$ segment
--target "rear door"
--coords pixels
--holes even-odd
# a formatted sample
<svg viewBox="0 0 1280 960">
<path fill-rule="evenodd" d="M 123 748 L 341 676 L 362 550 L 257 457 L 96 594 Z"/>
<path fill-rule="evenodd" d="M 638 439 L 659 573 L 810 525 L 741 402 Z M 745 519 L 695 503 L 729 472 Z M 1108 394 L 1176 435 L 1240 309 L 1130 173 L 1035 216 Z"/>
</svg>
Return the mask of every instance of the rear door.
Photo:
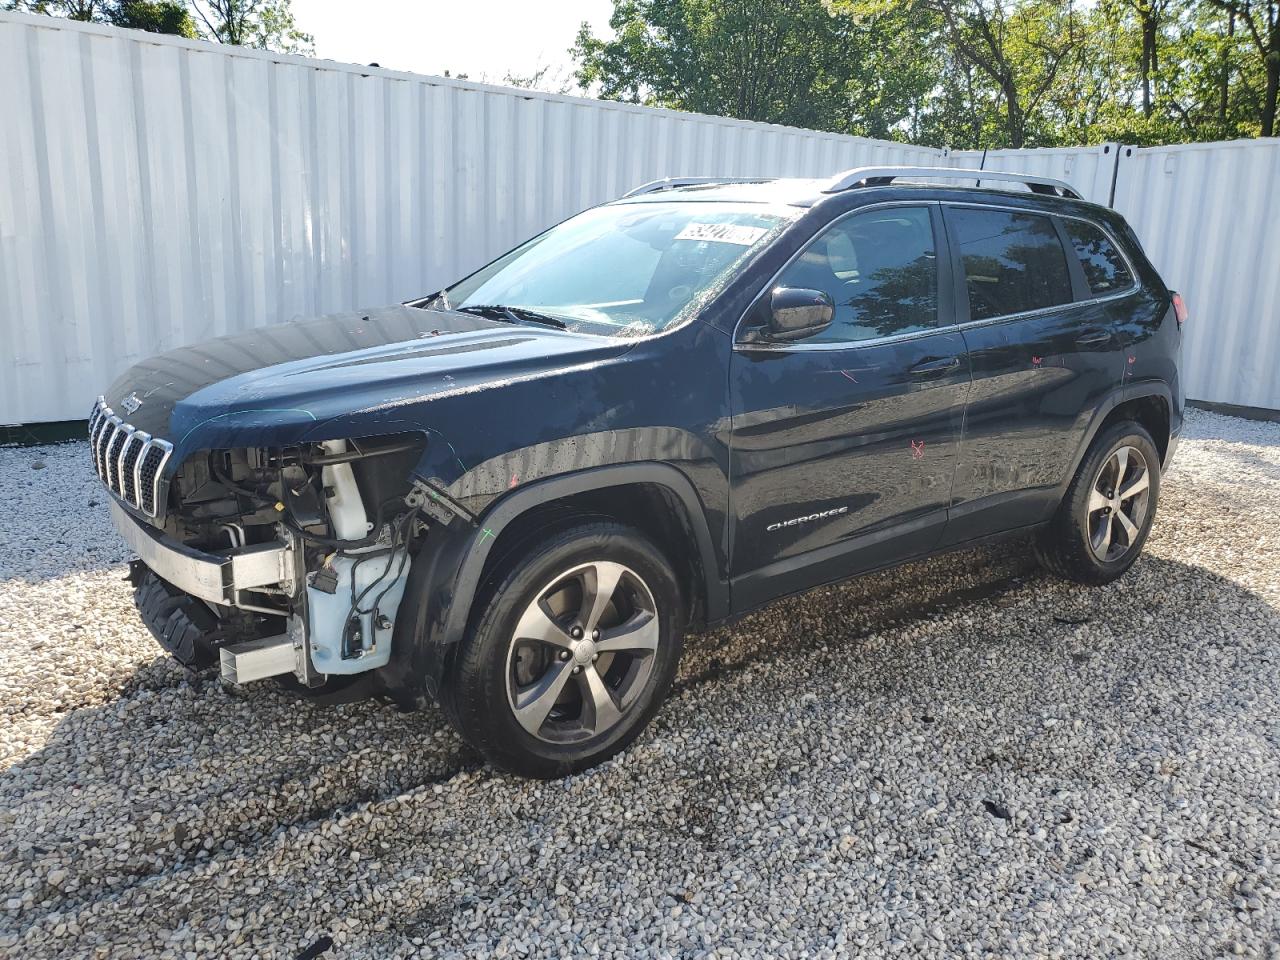
<svg viewBox="0 0 1280 960">
<path fill-rule="evenodd" d="M 730 368 L 733 429 L 731 460 L 734 596 L 740 607 L 927 551 L 939 542 L 945 524 L 969 375 L 962 337 L 952 326 L 951 281 L 938 204 L 917 202 L 880 205 L 848 213 L 822 230 L 769 285 L 822 290 L 837 304 L 831 328 L 805 341 L 760 347 L 738 341 Z M 738 331 L 764 321 L 768 289 Z"/>
<path fill-rule="evenodd" d="M 967 409 L 946 542 L 953 543 L 1045 520 L 1056 507 L 1056 489 L 1070 468 L 1095 407 L 1121 382 L 1125 362 L 1112 313 L 1089 289 L 1081 263 L 1062 219 L 1038 211 L 946 203 L 943 208 L 957 281 L 957 312 L 971 364 L 973 384 Z M 1112 278 L 1121 287 L 1132 282 L 1132 277 Z"/>
</svg>

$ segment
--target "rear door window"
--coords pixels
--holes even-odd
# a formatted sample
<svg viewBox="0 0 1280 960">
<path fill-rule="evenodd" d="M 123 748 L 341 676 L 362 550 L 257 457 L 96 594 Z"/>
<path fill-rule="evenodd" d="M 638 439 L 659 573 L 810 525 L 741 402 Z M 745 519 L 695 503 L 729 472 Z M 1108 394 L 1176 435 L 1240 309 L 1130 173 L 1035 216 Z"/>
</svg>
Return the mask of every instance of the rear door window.
<svg viewBox="0 0 1280 960">
<path fill-rule="evenodd" d="M 946 216 L 964 271 L 971 320 L 975 321 L 1038 310 L 1073 302 L 1073 295 L 1066 255 L 1050 217 L 1000 210 L 949 206 Z"/>
<path fill-rule="evenodd" d="M 1133 285 L 1133 277 L 1123 256 L 1115 245 L 1102 230 L 1092 224 L 1080 220 L 1064 219 L 1063 223 L 1079 260 L 1092 293 L 1097 296 L 1101 296 L 1127 289 Z"/>
</svg>

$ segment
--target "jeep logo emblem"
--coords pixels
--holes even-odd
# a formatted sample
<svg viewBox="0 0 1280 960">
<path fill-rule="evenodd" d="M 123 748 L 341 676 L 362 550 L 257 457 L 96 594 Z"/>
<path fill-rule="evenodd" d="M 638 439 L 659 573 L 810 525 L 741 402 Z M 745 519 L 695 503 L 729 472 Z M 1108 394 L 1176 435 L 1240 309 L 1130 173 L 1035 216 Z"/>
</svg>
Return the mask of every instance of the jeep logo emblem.
<svg viewBox="0 0 1280 960">
<path fill-rule="evenodd" d="M 136 392 L 132 392 L 122 399 L 121 405 L 126 413 L 130 415 L 134 414 L 142 405 L 142 401 L 138 396 Z"/>
</svg>

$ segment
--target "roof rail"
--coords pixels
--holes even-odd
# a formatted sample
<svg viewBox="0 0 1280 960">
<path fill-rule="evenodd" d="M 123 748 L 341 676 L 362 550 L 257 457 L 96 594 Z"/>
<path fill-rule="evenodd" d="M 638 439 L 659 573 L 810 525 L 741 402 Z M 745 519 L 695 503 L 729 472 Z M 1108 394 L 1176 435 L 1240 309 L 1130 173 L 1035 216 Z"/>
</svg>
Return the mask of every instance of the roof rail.
<svg viewBox="0 0 1280 960">
<path fill-rule="evenodd" d="M 961 179 L 973 179 L 979 181 L 1002 181 L 1023 183 L 1034 193 L 1077 199 L 1083 199 L 1077 191 L 1064 181 L 1036 175 L 972 169 L 921 167 L 858 167 L 834 176 L 822 190 L 826 193 L 834 193 L 860 186 L 876 186 L 887 185 L 900 178 Z"/>
<path fill-rule="evenodd" d="M 689 186 L 743 183 L 762 183 L 776 179 L 771 177 L 669 177 L 652 181 L 635 188 L 623 195 L 622 199 Z"/>
</svg>

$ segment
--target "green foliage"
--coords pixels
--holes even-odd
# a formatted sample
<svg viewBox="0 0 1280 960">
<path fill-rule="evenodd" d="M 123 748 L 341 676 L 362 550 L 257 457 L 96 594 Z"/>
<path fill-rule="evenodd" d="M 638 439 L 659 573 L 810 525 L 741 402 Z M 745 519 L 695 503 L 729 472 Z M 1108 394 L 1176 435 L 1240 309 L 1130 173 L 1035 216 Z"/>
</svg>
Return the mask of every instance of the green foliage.
<svg viewBox="0 0 1280 960">
<path fill-rule="evenodd" d="M 7 8 L 89 22 L 95 22 L 228 44 L 249 46 L 289 53 L 311 53 L 313 40 L 296 26 L 289 0 L 1 0 Z"/>
<path fill-rule="evenodd" d="M 1122 141 L 1152 144 L 1266 135 L 1275 131 L 1276 88 L 1280 83 L 1280 0 L 1098 0 L 1077 6 L 1067 0 L 685 0 L 614 0 L 611 37 L 597 39 L 584 24 L 573 47 L 579 84 L 605 98 L 956 148 L 994 148 Z"/>
<path fill-rule="evenodd" d="M 194 39 L 198 36 L 195 24 L 187 7 L 177 0 L 123 0 L 108 11 L 107 15 L 110 22 L 117 26 L 156 33 L 174 35 Z"/>
<path fill-rule="evenodd" d="M 906 24 L 914 15 L 894 8 L 857 14 L 833 12 L 819 0 L 616 0 L 611 25 L 615 36 L 599 40 L 584 24 L 573 51 L 578 63 L 577 82 L 607 98 L 760 121 L 886 137 L 906 137 L 911 131 L 901 120 L 917 113 L 922 90 L 930 84 L 930 60 L 919 55 Z"/>
<path fill-rule="evenodd" d="M 85 22 L 103 22 L 106 18 L 106 12 L 109 5 L 107 0 L 13 0 L 8 8 L 30 13 L 62 17 L 73 20 Z"/>
<path fill-rule="evenodd" d="M 313 38 L 299 29 L 295 22 L 289 0 L 187 0 L 206 38 L 225 44 L 248 46 L 288 53 L 309 54 L 313 48 Z"/>
</svg>

